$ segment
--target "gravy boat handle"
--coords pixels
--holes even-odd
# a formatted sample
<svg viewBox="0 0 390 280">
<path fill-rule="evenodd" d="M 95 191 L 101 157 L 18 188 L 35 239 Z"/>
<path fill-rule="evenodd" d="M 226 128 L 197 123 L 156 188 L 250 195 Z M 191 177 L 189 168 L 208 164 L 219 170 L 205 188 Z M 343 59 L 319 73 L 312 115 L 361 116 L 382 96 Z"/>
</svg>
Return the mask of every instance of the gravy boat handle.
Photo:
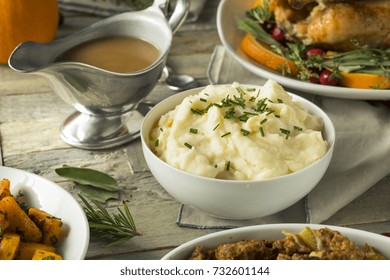
<svg viewBox="0 0 390 280">
<path fill-rule="evenodd" d="M 171 16 L 168 20 L 168 23 L 171 28 L 173 34 L 174 33 L 179 29 L 179 28 L 185 20 L 189 12 L 190 0 L 177 0 L 175 8 Z M 169 0 L 155 0 L 153 4 L 153 7 L 157 7 L 162 10 L 164 15 L 165 15 L 166 17 L 168 8 Z"/>
</svg>

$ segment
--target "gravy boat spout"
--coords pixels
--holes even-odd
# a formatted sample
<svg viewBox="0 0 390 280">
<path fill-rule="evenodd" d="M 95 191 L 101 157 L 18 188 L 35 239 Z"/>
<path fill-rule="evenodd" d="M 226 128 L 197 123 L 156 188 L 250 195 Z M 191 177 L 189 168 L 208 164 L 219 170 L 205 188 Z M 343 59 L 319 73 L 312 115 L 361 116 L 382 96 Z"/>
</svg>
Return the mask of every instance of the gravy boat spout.
<svg viewBox="0 0 390 280">
<path fill-rule="evenodd" d="M 136 109 L 138 105 L 153 89 L 161 76 L 171 45 L 173 35 L 187 16 L 189 0 L 178 0 L 174 12 L 169 20 L 165 16 L 162 7 L 166 1 L 159 0 L 146 10 L 122 13 L 99 21 L 75 33 L 48 43 L 28 42 L 21 43 L 13 52 L 9 59 L 9 66 L 16 71 L 26 73 L 41 75 L 46 77 L 57 94 L 66 102 L 74 107 L 77 111 L 66 119 L 62 125 L 60 135 L 65 142 L 76 147 L 90 149 L 104 149 L 124 144 L 135 139 L 139 136 L 139 129 L 144 115 Z M 75 61 L 63 61 L 59 59 L 65 52 L 81 44 L 97 39 L 115 36 L 127 36 L 142 39 L 154 45 L 159 51 L 158 58 L 149 66 L 137 71 L 126 73 L 113 72 L 87 64 Z"/>
</svg>

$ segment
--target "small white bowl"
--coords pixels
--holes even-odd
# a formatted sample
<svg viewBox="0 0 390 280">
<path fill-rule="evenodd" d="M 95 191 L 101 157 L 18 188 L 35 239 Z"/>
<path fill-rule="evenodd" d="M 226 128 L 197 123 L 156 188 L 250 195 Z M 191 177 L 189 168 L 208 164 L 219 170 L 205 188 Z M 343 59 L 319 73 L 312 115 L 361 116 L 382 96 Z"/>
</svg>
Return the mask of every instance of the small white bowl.
<svg viewBox="0 0 390 280">
<path fill-rule="evenodd" d="M 224 180 L 199 176 L 188 173 L 171 166 L 155 155 L 150 148 L 154 144 L 149 141 L 150 132 L 162 115 L 175 108 L 185 97 L 199 93 L 204 88 L 198 88 L 179 93 L 164 100 L 151 109 L 145 117 L 141 127 L 141 137 L 143 153 L 148 166 L 154 177 L 166 191 L 181 203 L 191 205 L 204 211 L 214 216 L 230 219 L 248 219 L 266 216 L 280 211 L 296 203 L 311 191 L 321 179 L 329 165 L 333 153 L 335 138 L 335 132 L 333 124 L 325 112 L 314 104 L 303 98 L 290 93 L 294 101 L 300 102 L 303 107 L 307 108 L 310 113 L 321 116 L 324 122 L 323 136 L 328 142 L 328 150 L 322 158 L 310 165 L 294 173 L 270 179 L 258 180 Z M 251 85 L 245 85 L 249 87 L 259 87 Z"/>
<path fill-rule="evenodd" d="M 23 195 L 26 205 L 40 209 L 62 220 L 63 226 L 64 239 L 59 244 L 56 251 L 62 256 L 64 260 L 80 260 L 84 259 L 88 249 L 89 243 L 89 226 L 87 218 L 83 209 L 71 194 L 60 186 L 44 178 L 29 172 L 12 168 L 0 166 L 0 179 L 6 179 L 10 180 L 11 186 L 11 193 L 14 195 L 21 191 Z"/>
<path fill-rule="evenodd" d="M 285 230 L 293 233 L 297 233 L 307 226 L 313 229 L 318 229 L 328 227 L 329 229 L 338 231 L 359 246 L 362 246 L 366 243 L 376 249 L 376 251 L 384 255 L 386 259 L 390 259 L 390 238 L 377 234 L 361 230 L 349 228 L 317 224 L 269 224 L 265 225 L 261 225 L 245 227 L 222 231 L 205 235 L 183 244 L 171 251 L 162 258 L 164 260 L 185 260 L 189 258 L 196 246 L 201 245 L 207 248 L 215 248 L 219 245 L 226 243 L 236 242 L 244 240 L 275 240 L 285 238 L 281 231 Z"/>
</svg>

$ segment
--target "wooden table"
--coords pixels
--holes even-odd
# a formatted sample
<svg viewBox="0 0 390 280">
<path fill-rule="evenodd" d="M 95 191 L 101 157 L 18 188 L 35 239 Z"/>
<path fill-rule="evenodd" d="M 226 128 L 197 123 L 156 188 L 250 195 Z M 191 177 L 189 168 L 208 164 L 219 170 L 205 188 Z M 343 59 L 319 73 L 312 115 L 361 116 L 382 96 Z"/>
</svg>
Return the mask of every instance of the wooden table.
<svg viewBox="0 0 390 280">
<path fill-rule="evenodd" d="M 176 201 L 160 187 L 149 171 L 143 157 L 139 140 L 123 146 L 107 150 L 95 151 L 84 150 L 72 147 L 64 143 L 59 137 L 59 126 L 66 117 L 73 112 L 73 108 L 65 103 L 51 88 L 46 80 L 39 76 L 16 73 L 7 66 L 0 65 L 0 165 L 17 168 L 35 173 L 57 183 L 76 196 L 77 192 L 71 183 L 56 175 L 54 169 L 65 164 L 96 169 L 110 174 L 118 180 L 121 188 L 120 201 L 109 201 L 106 206 L 109 211 L 114 211 L 122 199 L 128 202 L 138 229 L 143 235 L 129 241 L 123 246 L 105 248 L 103 242 L 92 235 L 86 259 L 158 259 L 175 247 L 185 242 L 213 231 L 185 228 L 175 225 L 180 203 Z M 208 0 L 200 18 L 195 23 L 185 23 L 174 36 L 173 45 L 167 62 L 176 72 L 193 75 L 202 86 L 208 84 L 207 69 L 214 47 L 221 44 L 216 27 L 216 10 L 220 0 Z M 386 177 L 378 184 L 324 223 L 354 227 L 376 232 L 390 232 L 390 177 Z M 66 15 L 65 20 L 58 33 L 58 37 L 62 37 L 94 22 L 100 18 L 82 15 Z M 156 102 L 174 93 L 161 80 L 147 99 Z M 388 213 L 387 219 L 377 219 L 375 213 Z M 345 217 L 356 217 L 355 222 L 346 224 Z"/>
</svg>

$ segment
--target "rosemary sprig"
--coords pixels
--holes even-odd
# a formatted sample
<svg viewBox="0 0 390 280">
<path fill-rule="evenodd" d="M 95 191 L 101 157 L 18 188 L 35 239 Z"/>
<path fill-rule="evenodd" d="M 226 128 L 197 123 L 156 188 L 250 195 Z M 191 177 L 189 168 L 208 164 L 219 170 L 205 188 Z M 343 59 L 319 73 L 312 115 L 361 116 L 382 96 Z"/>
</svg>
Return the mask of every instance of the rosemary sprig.
<svg viewBox="0 0 390 280">
<path fill-rule="evenodd" d="M 96 201 L 92 200 L 92 203 L 96 206 L 96 210 L 83 196 L 79 194 L 80 199 L 82 200 L 85 205 L 84 210 L 86 214 L 89 224 L 90 230 L 102 238 L 109 238 L 114 240 L 105 245 L 108 246 L 114 246 L 129 240 L 136 236 L 141 236 L 141 234 L 136 230 L 136 226 L 129 209 L 127 204 L 123 201 L 123 211 L 118 207 L 118 213 L 110 215 L 106 209 L 100 204 Z"/>
<path fill-rule="evenodd" d="M 255 37 L 261 41 L 267 44 L 272 46 L 276 46 L 278 48 L 282 48 L 282 45 L 277 41 L 270 36 L 256 21 L 250 18 L 246 18 L 244 19 L 239 21 L 237 25 L 239 29 L 252 34 Z"/>
</svg>

